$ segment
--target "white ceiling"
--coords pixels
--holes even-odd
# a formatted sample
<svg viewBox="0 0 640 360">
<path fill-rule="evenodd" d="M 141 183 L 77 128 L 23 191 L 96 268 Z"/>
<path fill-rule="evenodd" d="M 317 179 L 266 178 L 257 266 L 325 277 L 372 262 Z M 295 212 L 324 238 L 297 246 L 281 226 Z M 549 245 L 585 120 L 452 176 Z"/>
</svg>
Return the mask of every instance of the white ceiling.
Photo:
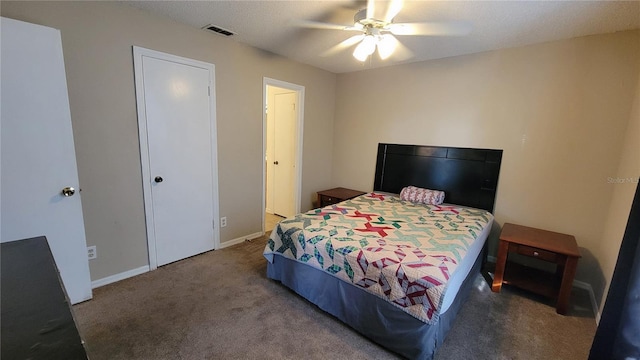
<svg viewBox="0 0 640 360">
<path fill-rule="evenodd" d="M 394 22 L 465 21 L 472 25 L 472 32 L 465 36 L 398 36 L 399 40 L 415 54 L 412 58 L 402 61 L 392 58 L 382 61 L 375 55 L 363 64 L 352 57 L 353 47 L 330 56 L 320 56 L 325 51 L 355 34 L 351 31 L 306 29 L 292 25 L 292 21 L 309 20 L 352 25 L 355 12 L 366 7 L 366 1 L 335 0 L 331 1 L 128 1 L 127 4 L 197 28 L 212 24 L 236 32 L 229 39 L 243 43 L 336 73 L 348 72 L 385 66 L 401 63 L 428 60 L 595 34 L 606 33 L 640 28 L 640 1 L 417 1 L 405 0 L 403 9 L 396 17 Z M 386 8 L 388 2 L 376 1 L 376 9 Z"/>
</svg>

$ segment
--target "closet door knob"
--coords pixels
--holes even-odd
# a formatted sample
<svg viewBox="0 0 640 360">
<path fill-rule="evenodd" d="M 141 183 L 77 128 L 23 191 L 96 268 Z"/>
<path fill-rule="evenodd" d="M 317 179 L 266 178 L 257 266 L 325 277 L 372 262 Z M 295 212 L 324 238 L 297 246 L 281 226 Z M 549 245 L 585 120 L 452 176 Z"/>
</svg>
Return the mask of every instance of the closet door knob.
<svg viewBox="0 0 640 360">
<path fill-rule="evenodd" d="M 156 176 L 154 179 L 154 180 L 156 183 L 160 183 L 163 182 L 163 178 L 159 176 Z"/>
<path fill-rule="evenodd" d="M 73 196 L 75 193 L 75 189 L 72 187 L 64 187 L 61 192 L 63 196 L 68 197 Z"/>
<path fill-rule="evenodd" d="M 274 161 L 274 164 L 277 165 L 279 164 L 278 161 Z"/>
</svg>

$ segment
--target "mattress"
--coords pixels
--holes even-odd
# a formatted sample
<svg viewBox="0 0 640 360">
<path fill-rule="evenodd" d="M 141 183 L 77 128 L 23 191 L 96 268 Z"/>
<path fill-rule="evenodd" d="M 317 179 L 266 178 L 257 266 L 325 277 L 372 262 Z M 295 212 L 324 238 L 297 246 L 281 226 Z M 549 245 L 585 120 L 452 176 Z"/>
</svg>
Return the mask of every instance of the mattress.
<svg viewBox="0 0 640 360">
<path fill-rule="evenodd" d="M 488 226 L 485 226 L 477 238 L 469 247 L 466 255 L 462 260 L 455 272 L 451 276 L 446 287 L 442 305 L 440 311 L 443 312 L 447 311 L 453 302 L 459 289 L 465 279 L 471 271 L 475 260 L 481 257 L 484 246 L 491 230 L 491 221 Z M 456 206 L 454 205 L 446 204 L 449 206 Z M 492 221 L 493 217 L 490 213 Z"/>
<path fill-rule="evenodd" d="M 376 296 L 424 323 L 431 324 L 437 322 L 439 315 L 445 312 L 454 301 L 458 289 L 479 257 L 493 221 L 493 216 L 487 211 L 453 205 L 427 205 L 410 203 L 388 194 L 370 193 L 338 204 L 310 211 L 282 221 L 273 231 L 263 254 L 271 264 L 276 256 L 304 264 Z"/>
</svg>

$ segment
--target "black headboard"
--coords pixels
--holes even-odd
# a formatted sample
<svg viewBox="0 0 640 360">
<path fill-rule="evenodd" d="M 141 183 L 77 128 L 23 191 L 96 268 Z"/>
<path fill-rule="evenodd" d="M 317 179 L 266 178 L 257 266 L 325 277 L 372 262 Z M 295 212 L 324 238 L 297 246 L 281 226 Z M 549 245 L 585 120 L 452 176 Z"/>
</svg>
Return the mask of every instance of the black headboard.
<svg viewBox="0 0 640 360">
<path fill-rule="evenodd" d="M 460 148 L 411 145 L 387 144 L 379 143 L 378 148 L 374 190 L 395 193 L 399 193 L 403 187 L 411 185 L 445 192 L 445 202 L 487 210 L 493 213 L 502 155 L 503 150 Z"/>
</svg>

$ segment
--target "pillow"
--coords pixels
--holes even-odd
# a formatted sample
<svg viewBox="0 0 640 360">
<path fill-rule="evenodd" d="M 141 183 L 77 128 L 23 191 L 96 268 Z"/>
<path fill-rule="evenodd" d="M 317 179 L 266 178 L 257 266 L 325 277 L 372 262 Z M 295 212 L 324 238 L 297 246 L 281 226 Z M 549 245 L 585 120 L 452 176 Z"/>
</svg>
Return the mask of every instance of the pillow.
<svg viewBox="0 0 640 360">
<path fill-rule="evenodd" d="M 426 189 L 412 186 L 407 187 L 403 188 L 400 194 L 400 199 L 416 203 L 434 205 L 438 205 L 443 203 L 445 195 L 444 191 Z"/>
</svg>

